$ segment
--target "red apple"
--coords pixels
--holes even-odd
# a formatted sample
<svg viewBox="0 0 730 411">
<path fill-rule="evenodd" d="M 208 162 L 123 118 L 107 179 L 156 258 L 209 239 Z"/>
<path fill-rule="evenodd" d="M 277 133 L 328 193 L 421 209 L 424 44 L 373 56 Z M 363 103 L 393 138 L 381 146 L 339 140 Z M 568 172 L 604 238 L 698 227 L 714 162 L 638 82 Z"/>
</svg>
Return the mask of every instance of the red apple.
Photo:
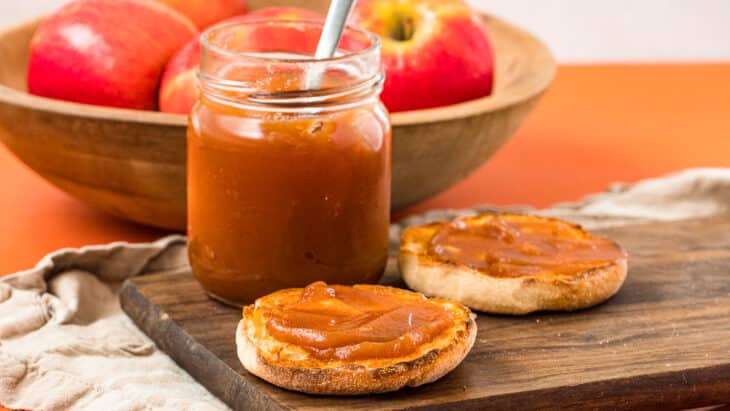
<svg viewBox="0 0 730 411">
<path fill-rule="evenodd" d="M 171 7 L 190 18 L 192 22 L 202 29 L 225 19 L 245 13 L 247 10 L 246 0 L 156 0 Z"/>
<path fill-rule="evenodd" d="M 382 41 L 382 56 L 386 78 L 381 98 L 390 112 L 421 109 L 452 104 L 491 95 L 494 77 L 494 57 L 483 19 L 465 3 L 459 0 L 404 0 L 396 2 L 385 0 L 360 0 L 356 2 L 351 22 L 380 36 Z"/>
<path fill-rule="evenodd" d="M 43 21 L 35 32 L 30 45 L 30 57 L 28 71 L 28 89 L 30 93 L 47 97 L 83 103 L 126 108 L 151 110 L 156 108 L 159 79 L 168 60 L 178 48 L 196 36 L 197 30 L 190 20 L 173 10 L 159 4 L 142 0 L 79 0 L 69 3 Z"/>
<path fill-rule="evenodd" d="M 160 111 L 172 113 L 185 114 L 189 113 L 197 99 L 198 93 L 196 76 L 200 61 L 200 44 L 198 39 L 194 39 L 186 44 L 169 62 L 162 77 L 158 98 Z"/>
<path fill-rule="evenodd" d="M 187 44 L 170 60 L 163 76 L 159 96 L 159 107 L 161 111 L 173 113 L 188 114 L 197 98 L 196 75 L 200 60 L 200 45 L 197 38 Z M 251 21 L 261 19 L 296 20 L 322 20 L 323 16 L 318 13 L 304 9 L 292 7 L 268 7 L 240 16 L 226 20 L 226 22 L 237 21 Z M 274 42 L 290 41 L 282 37 L 274 38 L 268 37 L 269 44 Z M 300 31 L 293 34 L 301 35 Z"/>
<path fill-rule="evenodd" d="M 324 18 L 320 13 L 307 9 L 297 7 L 277 6 L 267 7 L 256 10 L 244 15 L 235 17 L 229 20 L 235 20 L 250 21 L 259 19 L 264 20 L 321 20 Z"/>
</svg>

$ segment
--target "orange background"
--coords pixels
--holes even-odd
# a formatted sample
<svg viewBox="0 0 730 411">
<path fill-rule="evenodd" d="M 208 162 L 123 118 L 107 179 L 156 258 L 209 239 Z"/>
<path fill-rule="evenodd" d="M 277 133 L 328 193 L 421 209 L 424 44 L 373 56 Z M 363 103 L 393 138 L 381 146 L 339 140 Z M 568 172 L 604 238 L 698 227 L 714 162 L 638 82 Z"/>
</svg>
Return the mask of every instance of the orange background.
<svg viewBox="0 0 730 411">
<path fill-rule="evenodd" d="M 482 203 L 503 204 L 527 204 L 542 207 L 561 201 L 574 200 L 588 193 L 602 190 L 612 181 L 633 181 L 689 167 L 704 166 L 730 166 L 730 64 L 711 65 L 585 66 L 560 67 L 556 80 L 535 111 L 513 139 L 490 161 L 471 176 L 451 189 L 411 209 L 410 213 L 445 207 L 464 207 Z M 168 233 L 142 227 L 106 216 L 69 197 L 41 179 L 20 163 L 4 147 L 0 149 L 0 273 L 8 273 L 33 266 L 43 255 L 55 249 L 121 240 L 147 241 Z"/>
<path fill-rule="evenodd" d="M 575 200 L 588 193 L 603 190 L 612 181 L 633 181 L 689 167 L 704 166 L 730 166 L 730 64 L 698 65 L 653 65 L 565 66 L 560 68 L 555 82 L 515 137 L 491 160 L 468 178 L 451 189 L 411 209 L 410 213 L 445 207 L 463 207 L 484 203 L 503 205 L 524 204 L 542 207 L 561 201 Z M 15 159 L 4 147 L 0 147 L 0 275 L 31 267 L 46 253 L 64 247 L 74 247 L 120 240 L 146 241 L 168 234 L 164 231 L 142 227 L 107 216 L 88 207 L 48 184 Z"/>
</svg>

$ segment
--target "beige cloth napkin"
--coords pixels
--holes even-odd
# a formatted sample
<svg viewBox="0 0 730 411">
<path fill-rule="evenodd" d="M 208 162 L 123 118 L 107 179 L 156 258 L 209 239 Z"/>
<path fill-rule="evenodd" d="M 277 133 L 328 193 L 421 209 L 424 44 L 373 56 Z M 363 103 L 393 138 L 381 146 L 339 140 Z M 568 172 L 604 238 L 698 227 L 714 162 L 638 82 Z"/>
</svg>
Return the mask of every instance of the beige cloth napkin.
<svg viewBox="0 0 730 411">
<path fill-rule="evenodd" d="M 188 269 L 184 236 L 171 236 L 149 244 L 114 243 L 110 245 L 61 250 L 47 256 L 35 268 L 0 279 L 0 404 L 11 408 L 36 410 L 203 410 L 226 409 L 225 405 L 216 399 L 156 347 L 121 311 L 117 291 L 125 278 L 137 275 Z M 593 229 L 652 220 L 674 220 L 730 212 L 730 169 L 693 169 L 662 178 L 643 181 L 634 185 L 615 184 L 606 193 L 590 196 L 578 203 L 559 205 L 540 213 L 572 220 Z M 472 214 L 492 208 L 483 207 L 471 210 L 440 210 L 409 218 L 391 228 L 391 243 L 396 246 L 402 226 Z"/>
</svg>

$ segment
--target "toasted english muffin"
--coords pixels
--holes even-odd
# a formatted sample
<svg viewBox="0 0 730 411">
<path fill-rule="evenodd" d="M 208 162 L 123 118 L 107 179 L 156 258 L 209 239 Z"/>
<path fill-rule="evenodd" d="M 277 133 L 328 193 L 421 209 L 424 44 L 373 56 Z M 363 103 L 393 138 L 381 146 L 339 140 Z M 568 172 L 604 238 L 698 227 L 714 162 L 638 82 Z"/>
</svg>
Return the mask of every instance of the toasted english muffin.
<svg viewBox="0 0 730 411">
<path fill-rule="evenodd" d="M 435 223 L 407 228 L 402 232 L 399 260 L 400 272 L 406 284 L 411 288 L 429 295 L 457 301 L 479 311 L 502 314 L 524 314 L 540 310 L 575 310 L 589 307 L 607 300 L 619 290 L 627 275 L 627 254 L 620 245 L 604 237 L 594 237 L 579 226 L 559 220 L 532 215 L 510 214 L 483 214 L 478 216 L 457 219 L 452 222 Z M 564 270 L 558 262 L 554 266 L 541 269 L 537 266 L 533 269 L 512 258 L 523 253 L 526 259 L 534 258 L 548 261 L 550 256 L 546 251 L 554 252 L 558 259 L 564 251 L 559 247 L 549 248 L 549 242 L 559 236 L 555 241 L 574 242 L 581 245 L 593 242 L 604 248 L 609 259 L 595 262 L 585 262 L 572 272 Z M 450 244 L 434 244 L 435 235 L 444 236 L 442 229 L 449 224 L 457 224 L 453 230 L 467 230 L 457 241 L 467 245 L 470 233 L 485 229 L 494 230 L 494 236 L 504 235 L 498 230 L 506 230 L 512 244 L 506 238 L 502 244 L 491 242 L 483 244 L 496 244 L 497 254 L 492 250 L 484 249 L 485 263 L 479 264 L 476 258 L 466 259 L 477 264 L 460 261 L 458 247 L 446 253 Z M 542 236 L 548 240 L 521 243 L 520 229 L 512 230 L 523 225 L 534 231 L 522 233 L 522 237 Z M 519 275 L 509 272 L 512 267 Z"/>
<path fill-rule="evenodd" d="M 427 299 L 441 306 L 453 317 L 453 324 L 436 335 L 433 339 L 418 346 L 416 350 L 407 355 L 391 358 L 329 359 L 318 358 L 304 347 L 277 339 L 267 329 L 267 311 L 275 306 L 284 307 L 288 303 L 300 298 L 303 292 L 302 288 L 280 290 L 257 300 L 254 304 L 243 308 L 243 317 L 238 326 L 236 340 L 238 357 L 248 371 L 273 384 L 288 389 L 312 394 L 347 395 L 378 393 L 394 391 L 406 386 L 413 387 L 435 381 L 456 367 L 467 355 L 474 343 L 477 331 L 474 314 L 461 304 L 439 299 Z M 390 287 L 374 285 L 356 285 L 358 289 L 402 297 L 406 303 L 410 299 L 426 300 L 422 294 Z"/>
</svg>

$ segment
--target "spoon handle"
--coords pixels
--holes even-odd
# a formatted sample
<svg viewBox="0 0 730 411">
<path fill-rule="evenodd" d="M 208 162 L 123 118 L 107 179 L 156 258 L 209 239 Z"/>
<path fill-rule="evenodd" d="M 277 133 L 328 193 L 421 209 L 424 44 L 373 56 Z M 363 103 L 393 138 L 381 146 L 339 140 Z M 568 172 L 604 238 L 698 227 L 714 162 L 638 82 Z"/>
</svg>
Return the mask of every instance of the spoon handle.
<svg viewBox="0 0 730 411">
<path fill-rule="evenodd" d="M 329 58 L 333 56 L 339 43 L 345 27 L 348 18 L 356 0 L 332 0 L 327 15 L 315 54 L 315 59 L 322 59 Z M 320 87 L 322 72 L 321 65 L 315 64 L 314 68 L 307 77 L 307 89 L 317 89 Z"/>
</svg>

